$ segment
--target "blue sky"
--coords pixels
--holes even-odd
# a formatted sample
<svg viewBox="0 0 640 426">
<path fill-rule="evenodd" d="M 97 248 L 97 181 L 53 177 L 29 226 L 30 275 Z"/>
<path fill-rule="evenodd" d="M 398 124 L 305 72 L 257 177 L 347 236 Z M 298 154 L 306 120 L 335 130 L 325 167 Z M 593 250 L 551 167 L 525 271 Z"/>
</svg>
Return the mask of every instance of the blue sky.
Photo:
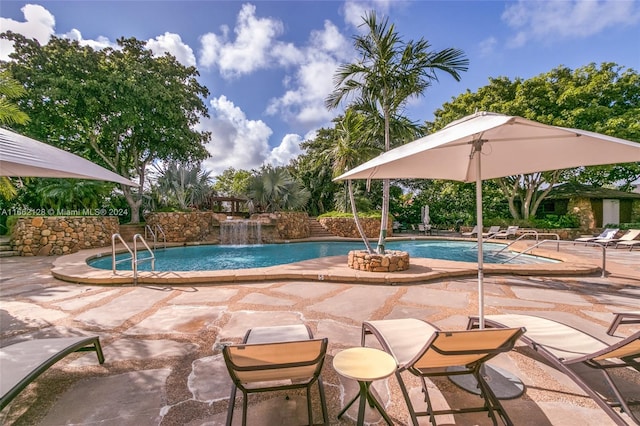
<svg viewBox="0 0 640 426">
<path fill-rule="evenodd" d="M 156 53 L 171 52 L 184 64 L 197 66 L 201 81 L 212 92 L 206 101 L 211 117 L 198 125 L 214 134 L 208 148 L 212 156 L 204 165 L 216 175 L 229 167 L 240 169 L 258 168 L 264 163 L 283 165 L 300 153 L 299 142 L 311 137 L 318 128 L 327 127 L 340 110 L 326 111 L 323 101 L 333 88 L 332 77 L 337 65 L 355 60 L 352 42 L 365 11 L 374 10 L 380 15 L 388 17 L 405 40 L 424 38 L 437 50 L 452 47 L 463 49 L 471 64 L 459 83 L 444 74 L 420 99 L 409 104 L 406 113 L 414 121 L 432 120 L 436 108 L 468 89 L 474 91 L 487 84 L 489 77 L 529 78 L 563 65 L 574 69 L 591 63 L 612 62 L 640 71 L 640 0 L 460 1 L 405 1 L 401 0 L 333 1 L 56 1 L 31 2 L 3 0 L 0 9 L 0 31 L 11 30 L 46 43 L 52 35 L 69 37 L 98 48 L 114 44 L 118 37 L 137 37 Z M 5 42 L 0 47 L 0 58 L 5 60 L 12 47 Z"/>
</svg>

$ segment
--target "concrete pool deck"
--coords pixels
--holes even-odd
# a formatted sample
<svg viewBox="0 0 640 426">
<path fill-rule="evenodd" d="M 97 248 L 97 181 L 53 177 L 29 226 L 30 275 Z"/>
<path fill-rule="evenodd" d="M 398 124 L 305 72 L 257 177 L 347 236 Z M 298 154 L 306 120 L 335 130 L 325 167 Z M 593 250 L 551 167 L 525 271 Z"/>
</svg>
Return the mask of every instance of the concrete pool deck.
<svg viewBox="0 0 640 426">
<path fill-rule="evenodd" d="M 329 349 L 323 372 L 331 425 L 354 425 L 356 416 L 354 407 L 340 421 L 336 417 L 342 406 L 357 392 L 357 383 L 339 377 L 332 368 L 332 358 L 339 351 L 360 344 L 360 327 L 363 320 L 410 317 L 427 319 L 446 331 L 465 328 L 467 316 L 478 313 L 476 278 L 451 276 L 405 283 L 393 280 L 394 285 L 369 284 L 364 276 L 318 282 L 317 275 L 327 269 L 326 258 L 294 266 L 300 274 L 307 273 L 310 278 L 258 278 L 241 282 L 221 282 L 213 285 L 196 283 L 127 285 L 76 284 L 59 280 L 50 274 L 54 264 L 60 265 L 61 257 L 0 258 L 0 346 L 31 338 L 97 334 L 101 338 L 107 362 L 98 366 L 94 354 L 78 354 L 65 358 L 37 379 L 0 413 L 0 424 L 59 425 L 172 425 L 207 426 L 224 424 L 231 385 L 219 347 L 223 342 L 238 342 L 249 327 L 307 323 L 317 337 L 329 338 Z M 607 277 L 597 272 L 578 276 L 562 273 L 532 276 L 506 272 L 485 276 L 485 312 L 537 314 L 568 323 L 611 343 L 617 339 L 605 334 L 614 312 L 640 308 L 640 251 L 607 249 Z M 607 425 L 613 422 L 567 378 L 530 354 L 526 347 L 520 346 L 491 363 L 516 374 L 525 383 L 525 395 L 502 403 L 516 425 Z M 303 395 L 290 391 L 288 400 L 283 392 L 249 397 L 249 425 L 279 425 L 304 424 L 307 413 Z M 408 424 L 407 410 L 394 377 L 373 384 L 395 424 Z M 477 397 L 461 390 L 445 379 L 427 383 L 436 395 L 437 404 L 457 407 L 477 403 Z M 592 247 L 566 246 L 565 252 L 592 266 L 600 266 L 601 252 Z M 439 424 L 491 424 L 484 414 L 439 417 Z M 625 391 L 640 400 L 640 382 L 620 376 Z M 421 404 L 419 382 L 405 375 L 414 404 Z M 640 325 L 622 325 L 616 335 L 623 336 L 640 330 Z M 367 423 L 384 425 L 380 416 L 367 410 Z M 314 419 L 320 419 L 317 392 L 313 391 Z M 237 403 L 235 420 L 239 422 L 241 405 Z"/>
</svg>

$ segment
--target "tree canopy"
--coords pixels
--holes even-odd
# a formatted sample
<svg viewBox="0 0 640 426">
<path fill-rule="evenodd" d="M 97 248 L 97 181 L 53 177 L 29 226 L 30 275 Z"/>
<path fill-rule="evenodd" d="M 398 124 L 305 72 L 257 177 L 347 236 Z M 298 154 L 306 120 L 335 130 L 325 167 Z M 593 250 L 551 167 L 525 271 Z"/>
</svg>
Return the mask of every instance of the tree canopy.
<svg viewBox="0 0 640 426">
<path fill-rule="evenodd" d="M 519 79 L 511 80 L 505 77 L 489 78 L 489 85 L 482 87 L 475 92 L 467 91 L 444 105 L 435 112 L 435 121 L 426 125 L 432 131 L 442 128 L 451 121 L 479 110 L 515 115 L 547 124 L 587 130 L 640 142 L 640 76 L 637 71 L 611 63 L 604 63 L 599 66 L 592 64 L 574 70 L 561 66 L 527 80 Z M 513 176 L 495 180 L 508 200 L 511 214 L 516 219 L 534 217 L 540 203 L 554 184 L 569 180 L 600 185 L 611 185 L 617 182 L 623 189 L 640 177 L 640 165 L 635 163 L 601 166 Z"/>
<path fill-rule="evenodd" d="M 1 70 L 9 70 L 16 80 L 24 86 L 26 93 L 16 102 L 31 118 L 22 131 L 27 134 L 87 158 L 127 178 L 137 178 L 141 188 L 145 182 L 148 165 L 157 160 L 170 161 L 199 161 L 209 156 L 203 144 L 210 140 L 210 133 L 193 130 L 200 119 L 209 115 L 202 99 L 209 95 L 208 89 L 197 82 L 198 73 L 195 68 L 182 65 L 172 55 L 155 56 L 140 40 L 120 38 L 116 47 L 97 50 L 68 39 L 53 37 L 45 46 L 15 33 L 3 33 L 2 37 L 13 41 L 15 52 L 10 55 L 11 60 L 0 64 Z M 142 194 L 124 186 L 122 190 L 131 209 L 131 222 L 138 222 Z"/>
</svg>

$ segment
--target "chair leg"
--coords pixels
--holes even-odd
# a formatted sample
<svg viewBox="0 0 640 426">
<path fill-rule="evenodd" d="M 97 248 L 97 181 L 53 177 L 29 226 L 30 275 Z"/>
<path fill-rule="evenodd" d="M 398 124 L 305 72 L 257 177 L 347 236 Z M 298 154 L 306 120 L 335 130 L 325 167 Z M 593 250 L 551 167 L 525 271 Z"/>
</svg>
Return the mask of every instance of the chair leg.
<svg viewBox="0 0 640 426">
<path fill-rule="evenodd" d="M 311 395 L 311 384 L 309 384 L 306 388 L 307 405 L 309 425 L 312 426 L 314 425 L 313 420 L 312 410 Z"/>
<path fill-rule="evenodd" d="M 323 425 L 327 425 L 328 423 L 328 415 L 325 396 L 323 383 L 321 378 L 319 377 L 317 381 L 319 390 L 321 406 L 322 410 L 323 420 Z"/>
<path fill-rule="evenodd" d="M 416 414 L 412 404 L 410 398 L 408 391 L 401 376 L 400 372 L 396 370 L 395 374 L 399 383 L 401 390 L 408 408 L 411 419 L 413 426 L 418 426 L 418 422 Z"/>
<path fill-rule="evenodd" d="M 621 392 L 607 372 L 603 370 L 601 370 L 606 380 L 615 396 L 618 401 L 621 411 L 627 414 L 631 418 L 640 424 L 640 419 L 638 419 L 630 408 Z"/>
<path fill-rule="evenodd" d="M 473 374 L 476 379 L 481 390 L 481 395 L 485 400 L 485 402 L 489 415 L 493 421 L 494 425 L 497 425 L 497 420 L 495 415 L 496 411 L 505 425 L 512 426 L 513 424 L 493 391 L 482 376 L 481 368 L 480 366 L 474 370 Z"/>
<path fill-rule="evenodd" d="M 422 390 L 425 395 L 425 401 L 427 405 L 427 412 L 429 416 L 430 421 L 432 425 L 437 425 L 436 421 L 433 406 L 431 402 L 428 390 L 427 384 L 425 378 L 421 376 L 420 378 L 422 383 L 423 388 Z"/>
<path fill-rule="evenodd" d="M 614 335 L 616 331 L 622 320 L 622 316 L 620 313 L 616 314 L 607 332 L 608 335 Z"/>
<path fill-rule="evenodd" d="M 243 392 L 243 405 L 242 422 L 242 426 L 246 426 L 246 421 L 248 405 L 248 396 L 247 392 Z"/>
<path fill-rule="evenodd" d="M 228 411 L 227 415 L 226 426 L 231 426 L 232 424 L 233 418 L 233 414 L 237 389 L 235 383 L 232 387 L 231 393 L 229 401 Z"/>
</svg>

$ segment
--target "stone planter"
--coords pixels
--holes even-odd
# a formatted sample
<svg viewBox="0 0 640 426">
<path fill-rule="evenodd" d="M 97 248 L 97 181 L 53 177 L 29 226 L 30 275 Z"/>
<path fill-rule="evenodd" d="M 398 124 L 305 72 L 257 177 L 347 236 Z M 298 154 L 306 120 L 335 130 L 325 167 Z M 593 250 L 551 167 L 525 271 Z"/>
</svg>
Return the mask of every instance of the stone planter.
<svg viewBox="0 0 640 426">
<path fill-rule="evenodd" d="M 389 250 L 384 254 L 371 254 L 364 250 L 351 250 L 348 255 L 348 266 L 353 269 L 371 272 L 390 272 L 401 271 L 409 269 L 410 263 L 410 258 L 408 252 Z"/>
</svg>

